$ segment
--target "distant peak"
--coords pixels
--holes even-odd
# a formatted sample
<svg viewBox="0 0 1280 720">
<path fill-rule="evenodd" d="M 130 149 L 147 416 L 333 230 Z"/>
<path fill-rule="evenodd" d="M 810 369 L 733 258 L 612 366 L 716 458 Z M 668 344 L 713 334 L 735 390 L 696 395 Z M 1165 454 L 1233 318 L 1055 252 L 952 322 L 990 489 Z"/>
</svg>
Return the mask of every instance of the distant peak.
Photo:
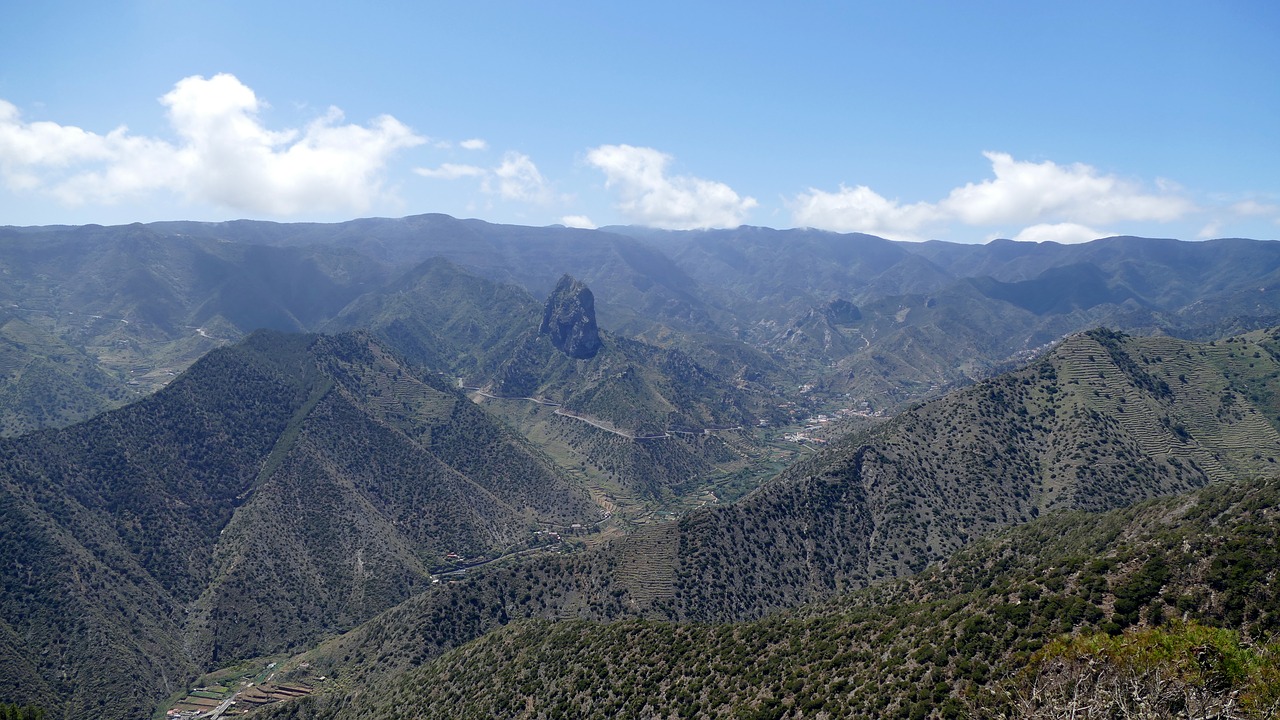
<svg viewBox="0 0 1280 720">
<path fill-rule="evenodd" d="M 602 347 L 596 320 L 593 294 L 585 284 L 566 273 L 559 281 L 548 299 L 539 333 L 548 335 L 553 345 L 567 356 L 577 359 L 589 359 L 595 356 Z"/>
</svg>

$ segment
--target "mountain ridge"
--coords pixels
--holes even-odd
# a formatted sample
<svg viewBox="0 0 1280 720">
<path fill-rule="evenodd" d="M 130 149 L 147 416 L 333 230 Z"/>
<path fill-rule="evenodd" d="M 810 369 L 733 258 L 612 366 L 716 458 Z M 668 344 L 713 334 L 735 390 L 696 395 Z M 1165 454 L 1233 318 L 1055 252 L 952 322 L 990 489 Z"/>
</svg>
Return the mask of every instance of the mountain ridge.
<svg viewBox="0 0 1280 720">
<path fill-rule="evenodd" d="M 272 708 L 268 718 L 340 717 L 364 720 L 396 716 L 404 707 L 430 707 L 447 715 L 782 717 L 1055 717 L 1072 707 L 1145 708 L 1153 714 L 1172 716 L 1187 711 L 1192 697 L 1207 707 L 1233 708 L 1238 717 L 1270 717 L 1280 690 L 1273 673 L 1280 606 L 1266 561 L 1275 557 L 1277 479 L 1220 484 L 1103 513 L 1059 512 L 984 539 L 920 574 L 747 622 L 699 624 L 629 618 L 608 623 L 589 620 L 519 620 L 401 673 L 370 684 Z M 1257 565 L 1241 555 L 1265 537 Z M 1150 642 L 1157 645 L 1154 654 L 1135 657 L 1130 653 Z M 1246 567 L 1234 574 L 1227 568 L 1241 561 Z"/>
<path fill-rule="evenodd" d="M 1276 242 L 1226 239 L 1201 242 L 1119 237 L 1072 245 L 997 242 L 976 246 L 941 243 L 901 244 L 868 235 L 745 227 L 732 230 L 672 231 L 619 227 L 598 230 L 502 225 L 437 215 L 370 218 L 341 223 L 175 222 L 130 225 L 0 229 L 0 266 L 9 271 L 0 287 L 0 304 L 16 323 L 0 318 L 0 341 L 9 340 L 11 359 L 0 358 L 0 398 L 12 409 L 8 433 L 76 421 L 160 386 L 202 353 L 261 327 L 295 331 L 323 331 L 348 309 L 394 295 L 396 279 L 421 262 L 442 256 L 470 273 L 544 297 L 566 271 L 592 288 L 601 326 L 623 336 L 682 351 L 719 375 L 765 384 L 776 391 L 810 385 L 806 401 L 835 408 L 845 396 L 886 413 L 1004 369 L 1067 334 L 1103 325 L 1131 332 L 1211 340 L 1280 323 L 1280 249 Z M 859 307 L 858 320 L 819 324 L 814 317 L 838 299 Z M 22 303 L 47 297 L 37 308 Z"/>
</svg>

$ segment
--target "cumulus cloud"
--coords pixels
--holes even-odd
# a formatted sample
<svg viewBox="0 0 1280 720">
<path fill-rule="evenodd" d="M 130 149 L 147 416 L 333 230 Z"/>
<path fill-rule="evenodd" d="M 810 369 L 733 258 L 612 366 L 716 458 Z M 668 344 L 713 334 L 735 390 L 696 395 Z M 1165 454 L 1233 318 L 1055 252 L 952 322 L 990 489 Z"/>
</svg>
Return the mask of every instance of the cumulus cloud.
<svg viewBox="0 0 1280 720">
<path fill-rule="evenodd" d="M 859 230 L 897 239 L 920 239 L 924 233 L 956 223 L 972 226 L 1025 226 L 1025 235 L 1066 242 L 1092 231 L 1086 226 L 1131 221 L 1173 221 L 1195 211 L 1196 207 L 1174 186 L 1159 182 L 1153 192 L 1139 183 L 1101 172 L 1086 164 L 1059 165 L 1050 161 L 1038 162 L 1018 161 L 1007 153 L 989 152 L 983 154 L 991 163 L 994 177 L 953 189 L 946 197 L 936 202 L 903 203 L 887 199 L 866 187 L 843 188 L 834 193 L 812 188 L 789 202 L 795 224 L 842 231 Z"/>
<path fill-rule="evenodd" d="M 0 100 L 0 172 L 10 190 L 49 190 L 68 204 L 74 205 L 89 201 L 111 202 L 136 192 L 166 185 L 178 179 L 179 169 L 175 163 L 175 149 L 167 143 L 150 138 L 131 136 L 123 125 L 105 135 L 47 121 L 23 122 L 19 110 L 10 103 Z M 85 170 L 86 165 L 101 169 Z"/>
<path fill-rule="evenodd" d="M 459 143 L 461 148 L 474 151 L 481 150 L 485 150 L 488 148 L 488 144 L 485 140 L 478 138 L 473 138 L 471 139 L 464 140 Z"/>
<path fill-rule="evenodd" d="M 536 204 L 548 204 L 557 199 L 550 185 L 530 157 L 522 153 L 512 151 L 505 153 L 499 165 L 489 168 L 473 165 L 445 163 L 436 168 L 413 168 L 416 174 L 433 179 L 454 180 L 469 178 L 481 179 L 480 188 L 483 192 L 508 200 Z"/>
<path fill-rule="evenodd" d="M 669 176 L 666 170 L 673 157 L 652 148 L 623 145 L 603 145 L 588 151 L 587 162 L 606 174 L 606 188 L 615 189 L 619 195 L 618 207 L 632 222 L 667 229 L 685 229 L 739 226 L 758 202 L 752 197 L 741 197 L 726 184 L 690 176 Z"/>
<path fill-rule="evenodd" d="M 162 190 L 176 191 L 192 201 L 211 203 L 234 210 L 279 215 L 342 209 L 363 210 L 386 197 L 382 177 L 389 160 L 399 151 L 426 141 L 390 115 L 379 116 L 365 126 L 347 124 L 337 107 L 300 129 L 269 130 L 257 116 L 262 104 L 251 89 L 229 73 L 206 78 L 199 76 L 186 77 L 160 99 L 179 142 L 130 134 L 123 126 L 103 135 L 51 122 L 23 122 L 14 105 L 0 101 L 0 171 L 11 189 L 46 190 L 68 204 L 109 203 Z"/>
<path fill-rule="evenodd" d="M 1177 195 L 1147 193 L 1136 183 L 1100 173 L 1090 166 L 1078 163 L 1066 167 L 1047 161 L 1039 163 L 1016 161 L 1007 153 L 988 152 L 983 154 L 991 163 L 996 178 L 954 189 L 938 206 L 944 213 L 970 225 L 1022 223 L 1050 220 L 1070 222 L 1105 223 L 1123 220 L 1166 221 L 1177 219 L 1194 209 L 1190 202 Z"/>
<path fill-rule="evenodd" d="M 109 159 L 113 155 L 112 144 L 118 142 L 125 131 L 122 127 L 106 137 L 87 132 L 79 128 L 62 126 L 51 122 L 22 123 L 18 108 L 11 103 L 0 99 L 0 161 L 7 167 L 37 166 L 44 165 L 62 167 L 74 162 Z"/>
<path fill-rule="evenodd" d="M 813 188 L 795 198 L 790 204 L 794 221 L 797 225 L 846 232 L 863 232 L 898 239 L 920 239 L 918 231 L 940 219 L 939 209 L 927 203 L 902 204 L 896 200 L 887 199 L 865 186 L 849 187 L 841 186 L 839 191 L 832 193 Z"/>
</svg>

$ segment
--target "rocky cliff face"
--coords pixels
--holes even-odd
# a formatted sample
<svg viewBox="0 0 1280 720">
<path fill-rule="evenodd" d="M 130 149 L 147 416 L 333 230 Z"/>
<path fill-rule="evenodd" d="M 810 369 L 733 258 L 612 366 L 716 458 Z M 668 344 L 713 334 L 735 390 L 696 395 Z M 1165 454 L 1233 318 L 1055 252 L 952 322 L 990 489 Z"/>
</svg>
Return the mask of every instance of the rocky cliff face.
<svg viewBox="0 0 1280 720">
<path fill-rule="evenodd" d="M 577 359 L 589 359 L 595 356 L 602 346 L 596 321 L 593 294 L 585 284 L 566 274 L 560 279 L 548 300 L 539 333 L 548 335 L 553 345 L 567 356 Z"/>
</svg>

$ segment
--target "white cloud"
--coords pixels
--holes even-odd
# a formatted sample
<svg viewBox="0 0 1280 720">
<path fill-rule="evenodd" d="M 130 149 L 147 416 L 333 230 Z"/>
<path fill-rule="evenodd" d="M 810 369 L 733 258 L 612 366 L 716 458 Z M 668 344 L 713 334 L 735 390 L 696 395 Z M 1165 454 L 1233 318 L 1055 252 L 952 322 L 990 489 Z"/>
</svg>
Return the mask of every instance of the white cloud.
<svg viewBox="0 0 1280 720">
<path fill-rule="evenodd" d="M 594 229 L 598 226 L 587 216 L 582 215 L 569 215 L 561 217 L 561 224 L 571 228 Z"/>
<path fill-rule="evenodd" d="M 667 229 L 686 229 L 716 227 L 735 227 L 742 224 L 749 211 L 758 205 L 752 197 L 742 198 L 726 184 L 689 176 L 670 177 L 665 173 L 672 157 L 652 148 L 623 145 L 605 145 L 589 150 L 587 162 L 605 173 L 607 188 L 617 189 L 620 196 L 618 207 L 632 222 Z"/>
<path fill-rule="evenodd" d="M 167 185 L 178 179 L 174 147 L 162 141 L 130 135 L 123 125 L 103 136 L 79 128 L 46 121 L 23 123 L 17 107 L 0 99 L 0 171 L 8 188 L 17 191 L 49 190 L 70 206 L 90 201 L 111 202 L 133 193 Z M 103 167 L 100 171 L 84 170 L 85 166 Z"/>
<path fill-rule="evenodd" d="M 798 196 L 789 204 L 793 214 L 793 220 L 797 225 L 846 232 L 863 232 L 901 240 L 919 240 L 918 231 L 939 219 L 939 209 L 927 203 L 902 204 L 895 200 L 888 200 L 864 185 L 851 188 L 842 186 L 838 192 L 832 193 L 812 188 Z"/>
<path fill-rule="evenodd" d="M 1148 193 L 1135 183 L 1100 173 L 1090 166 L 1078 163 L 1063 167 L 1049 161 L 1038 163 L 1016 161 L 1007 153 L 987 152 L 983 154 L 990 161 L 996 178 L 954 189 L 938 206 L 944 213 L 970 225 L 1056 221 L 1065 222 L 1108 223 L 1125 220 L 1168 221 L 1181 217 L 1194 208 L 1190 202 L 1178 195 Z"/>
<path fill-rule="evenodd" d="M 66 204 L 109 203 L 162 190 L 175 191 L 192 201 L 211 203 L 234 210 L 277 215 L 345 209 L 362 210 L 387 197 L 381 182 L 388 161 L 399 151 L 426 141 L 390 115 L 382 115 L 366 126 L 344 124 L 342 113 L 336 107 L 302 129 L 268 130 L 257 117 L 261 104 L 254 92 L 232 75 L 220 74 L 207 79 L 198 75 L 186 78 L 160 99 L 179 141 L 175 144 L 158 138 L 130 135 L 124 126 L 102 135 L 50 122 L 24 123 L 13 106 L 0 100 L 0 170 L 11 188 L 48 191 Z"/>
<path fill-rule="evenodd" d="M 470 139 L 464 140 L 459 143 L 461 148 L 475 151 L 488 149 L 488 144 L 485 140 L 478 138 L 474 138 Z"/>
<path fill-rule="evenodd" d="M 1198 239 L 1212 239 L 1239 232 L 1242 226 L 1247 227 L 1252 223 L 1256 227 L 1257 221 L 1269 219 L 1280 225 L 1280 205 L 1252 198 L 1229 203 L 1229 199 L 1220 196 L 1212 214 L 1197 234 Z"/>
<path fill-rule="evenodd" d="M 509 152 L 504 155 L 502 163 L 498 167 L 493 169 L 491 178 L 486 181 L 484 187 L 487 192 L 495 193 L 506 199 L 539 204 L 549 202 L 553 197 L 550 188 L 536 166 L 528 156 L 517 152 Z"/>
<path fill-rule="evenodd" d="M 0 160 L 5 168 L 14 167 L 47 165 L 61 167 L 75 162 L 109 159 L 113 153 L 111 146 L 113 141 L 118 141 L 126 131 L 121 127 L 106 137 L 87 132 L 79 128 L 63 126 L 50 122 L 22 123 L 18 108 L 7 101 L 0 100 Z"/>
<path fill-rule="evenodd" d="M 438 168 L 414 168 L 415 173 L 425 177 L 449 180 L 471 177 L 482 177 L 488 173 L 484 168 L 468 165 L 445 163 Z"/>
<path fill-rule="evenodd" d="M 1140 184 L 1098 171 L 1091 166 L 1080 163 L 1064 166 L 1048 161 L 1038 163 L 1019 161 L 1007 153 L 988 152 L 983 155 L 991 162 L 994 178 L 956 188 L 938 202 L 903 203 L 887 199 L 865 186 L 843 187 L 833 193 L 811 188 L 788 202 L 795 224 L 844 231 L 862 231 L 897 239 L 921 239 L 927 232 L 944 230 L 950 222 L 973 226 L 1022 225 L 1027 236 L 1067 242 L 1093 231 L 1085 226 L 1130 221 L 1166 222 L 1181 218 L 1197 210 L 1177 186 L 1161 180 L 1154 191 L 1145 190 Z"/>
<path fill-rule="evenodd" d="M 551 187 L 530 157 L 522 153 L 512 151 L 505 154 L 497 167 L 487 168 L 472 165 L 445 163 L 436 168 L 414 168 L 414 172 L 420 176 L 437 179 L 452 180 L 468 178 L 481 178 L 480 188 L 485 193 L 498 196 L 503 199 L 536 204 L 548 204 L 556 199 Z"/>
<path fill-rule="evenodd" d="M 1237 215 L 1242 216 L 1260 216 L 1280 214 L 1280 206 L 1274 204 L 1261 202 L 1256 200 L 1244 200 L 1231 205 L 1230 210 Z"/>
<path fill-rule="evenodd" d="M 1086 226 L 1074 223 L 1058 223 L 1054 224 L 1038 224 L 1023 229 L 1013 239 L 1018 241 L 1045 242 L 1049 241 L 1066 244 L 1082 243 L 1109 236 L 1114 233 L 1101 232 Z"/>
</svg>

